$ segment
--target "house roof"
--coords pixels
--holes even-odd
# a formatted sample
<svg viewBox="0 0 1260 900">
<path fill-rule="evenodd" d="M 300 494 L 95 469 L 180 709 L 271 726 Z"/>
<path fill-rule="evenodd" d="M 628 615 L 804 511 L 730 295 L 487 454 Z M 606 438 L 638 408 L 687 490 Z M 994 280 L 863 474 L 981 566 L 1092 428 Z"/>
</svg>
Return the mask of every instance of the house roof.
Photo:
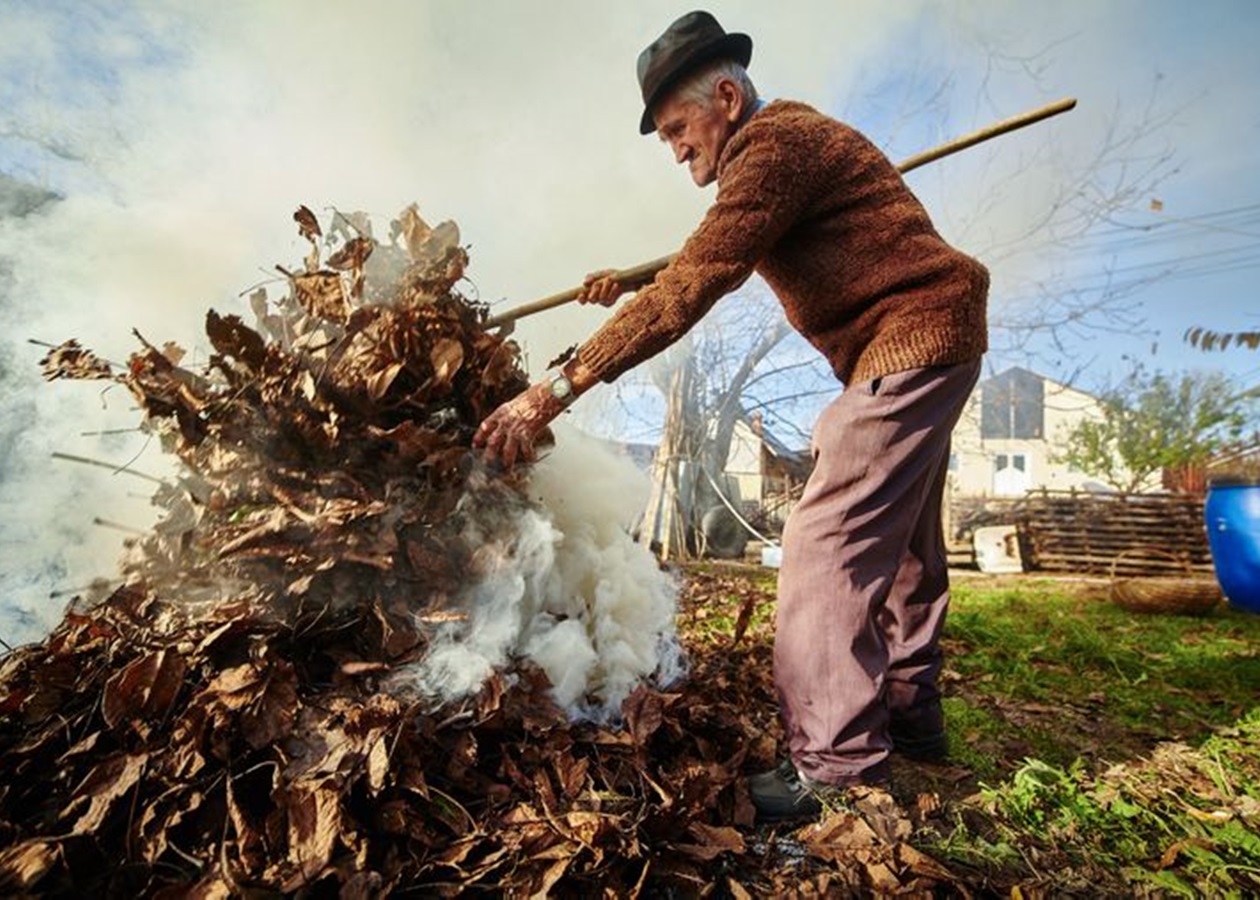
<svg viewBox="0 0 1260 900">
<path fill-rule="evenodd" d="M 739 419 L 757 434 L 770 452 L 776 457 L 787 460 L 798 461 L 808 456 L 808 451 L 792 449 L 779 439 L 766 427 L 763 420 L 759 430 L 753 425 L 753 416 L 745 412 Z"/>
<path fill-rule="evenodd" d="M 1008 384 L 1019 384 L 1026 385 L 1037 383 L 1054 392 L 1069 391 L 1094 399 L 1099 399 L 1093 394 L 1076 387 L 1064 384 L 1034 371 L 1021 366 L 1011 366 L 1001 372 L 979 381 L 976 388 L 976 392 L 981 392 L 987 387 L 1004 386 Z"/>
</svg>

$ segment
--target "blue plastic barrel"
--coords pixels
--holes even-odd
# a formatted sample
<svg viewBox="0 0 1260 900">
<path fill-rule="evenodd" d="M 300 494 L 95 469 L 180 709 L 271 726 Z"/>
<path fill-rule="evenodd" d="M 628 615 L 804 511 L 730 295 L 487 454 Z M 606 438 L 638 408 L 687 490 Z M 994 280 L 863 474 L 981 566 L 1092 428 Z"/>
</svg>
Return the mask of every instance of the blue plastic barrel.
<svg viewBox="0 0 1260 900">
<path fill-rule="evenodd" d="M 1260 481 L 1240 479 L 1213 479 L 1209 484 L 1205 510 L 1206 529 L 1214 565 L 1220 587 L 1232 606 L 1260 614 Z"/>
</svg>

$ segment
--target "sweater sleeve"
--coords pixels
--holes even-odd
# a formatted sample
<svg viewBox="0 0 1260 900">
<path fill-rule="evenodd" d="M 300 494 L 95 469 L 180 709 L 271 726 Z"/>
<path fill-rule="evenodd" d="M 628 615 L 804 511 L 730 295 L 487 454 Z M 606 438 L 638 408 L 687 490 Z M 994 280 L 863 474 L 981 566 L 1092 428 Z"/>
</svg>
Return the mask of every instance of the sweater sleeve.
<svg viewBox="0 0 1260 900">
<path fill-rule="evenodd" d="M 578 358 L 598 379 L 609 382 L 668 347 L 691 329 L 721 297 L 743 284 L 767 250 L 797 221 L 808 200 L 807 180 L 799 177 L 800 151 L 783 129 L 753 118 L 730 139 L 719 162 L 718 193 L 714 203 L 674 260 L 658 274 L 654 282 L 631 298 L 577 352 Z"/>
</svg>

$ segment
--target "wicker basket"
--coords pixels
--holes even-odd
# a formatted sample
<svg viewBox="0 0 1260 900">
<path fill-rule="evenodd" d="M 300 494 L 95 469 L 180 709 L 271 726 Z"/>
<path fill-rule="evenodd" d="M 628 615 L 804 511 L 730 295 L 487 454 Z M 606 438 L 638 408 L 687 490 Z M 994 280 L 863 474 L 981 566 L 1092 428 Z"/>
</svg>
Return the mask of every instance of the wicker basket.
<svg viewBox="0 0 1260 900">
<path fill-rule="evenodd" d="M 1111 568 L 1110 599 L 1123 609 L 1137 613 L 1160 613 L 1190 615 L 1203 615 L 1209 613 L 1223 601 L 1223 596 L 1216 579 L 1195 573 L 1186 561 L 1167 552 L 1153 548 L 1139 548 L 1123 551 L 1114 558 Z M 1117 565 L 1126 557 L 1139 554 L 1170 559 L 1188 569 L 1186 576 L 1116 576 Z"/>
</svg>

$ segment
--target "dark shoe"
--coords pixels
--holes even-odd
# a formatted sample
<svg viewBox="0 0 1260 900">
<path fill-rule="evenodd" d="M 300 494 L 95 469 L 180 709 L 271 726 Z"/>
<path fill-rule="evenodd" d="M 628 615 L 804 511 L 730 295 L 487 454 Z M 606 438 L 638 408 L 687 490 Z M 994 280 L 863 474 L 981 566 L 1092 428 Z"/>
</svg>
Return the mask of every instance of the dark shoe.
<svg viewBox="0 0 1260 900">
<path fill-rule="evenodd" d="M 818 816 L 827 808 L 834 808 L 843 805 L 847 794 L 844 787 L 818 782 L 800 774 L 789 759 L 773 770 L 749 777 L 749 790 L 756 812 L 756 819 L 760 822 L 781 822 Z"/>
<path fill-rule="evenodd" d="M 927 734 L 917 734 L 900 731 L 894 727 L 890 733 L 894 751 L 910 759 L 921 762 L 940 763 L 947 761 L 949 749 L 947 734 L 943 731 Z"/>
<path fill-rule="evenodd" d="M 945 718 L 939 696 L 908 708 L 890 710 L 889 735 L 894 751 L 912 760 L 937 763 L 946 761 L 949 749 L 945 726 Z"/>
<path fill-rule="evenodd" d="M 775 769 L 753 775 L 748 778 L 750 790 L 767 789 L 784 779 L 796 776 L 796 768 L 791 761 L 785 758 Z"/>
</svg>

